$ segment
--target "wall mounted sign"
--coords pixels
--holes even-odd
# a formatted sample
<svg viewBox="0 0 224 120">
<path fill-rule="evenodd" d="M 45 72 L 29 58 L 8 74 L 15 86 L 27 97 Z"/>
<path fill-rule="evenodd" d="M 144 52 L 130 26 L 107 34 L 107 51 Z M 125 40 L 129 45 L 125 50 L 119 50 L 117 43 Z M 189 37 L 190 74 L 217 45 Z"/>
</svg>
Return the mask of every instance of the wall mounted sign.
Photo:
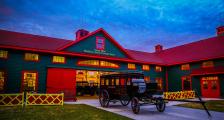
<svg viewBox="0 0 224 120">
<path fill-rule="evenodd" d="M 83 50 L 83 52 L 88 53 L 95 54 L 106 55 L 111 56 L 115 56 L 115 54 L 106 52 L 105 50 L 98 50 L 94 49 L 93 51 L 91 50 Z"/>
</svg>

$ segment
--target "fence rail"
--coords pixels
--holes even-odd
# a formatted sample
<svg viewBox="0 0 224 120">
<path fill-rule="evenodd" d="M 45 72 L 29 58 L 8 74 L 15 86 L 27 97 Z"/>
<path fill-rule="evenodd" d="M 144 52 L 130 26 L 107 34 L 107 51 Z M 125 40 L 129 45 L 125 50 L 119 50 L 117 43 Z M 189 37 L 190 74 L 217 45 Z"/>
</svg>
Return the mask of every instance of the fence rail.
<svg viewBox="0 0 224 120">
<path fill-rule="evenodd" d="M 189 99 L 195 98 L 195 91 L 179 91 L 177 92 L 164 92 L 164 99 L 176 100 Z"/>
<path fill-rule="evenodd" d="M 18 93 L 14 94 L 0 94 L 0 106 L 10 106 L 19 105 L 23 105 L 24 103 L 24 93 Z"/>
<path fill-rule="evenodd" d="M 64 93 L 58 94 L 47 94 L 31 93 L 17 93 L 15 94 L 0 94 L 0 106 L 9 106 L 22 105 L 20 106 L 27 105 L 63 105 L 64 103 Z"/>
<path fill-rule="evenodd" d="M 63 93 L 59 94 L 45 94 L 31 93 L 27 93 L 26 96 L 26 105 L 63 105 L 64 101 L 63 103 L 64 99 L 64 95 Z"/>
</svg>

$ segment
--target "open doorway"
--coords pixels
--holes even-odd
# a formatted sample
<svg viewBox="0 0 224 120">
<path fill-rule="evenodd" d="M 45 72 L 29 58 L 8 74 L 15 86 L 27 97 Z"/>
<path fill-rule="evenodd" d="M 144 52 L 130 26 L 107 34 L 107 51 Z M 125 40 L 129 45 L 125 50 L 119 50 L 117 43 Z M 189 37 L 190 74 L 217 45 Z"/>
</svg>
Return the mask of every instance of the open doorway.
<svg viewBox="0 0 224 120">
<path fill-rule="evenodd" d="M 97 71 L 95 70 L 76 70 L 76 89 L 77 99 L 96 99 L 98 98 L 99 88 L 100 79 L 100 75 L 105 74 L 111 74 L 116 72 Z"/>
</svg>

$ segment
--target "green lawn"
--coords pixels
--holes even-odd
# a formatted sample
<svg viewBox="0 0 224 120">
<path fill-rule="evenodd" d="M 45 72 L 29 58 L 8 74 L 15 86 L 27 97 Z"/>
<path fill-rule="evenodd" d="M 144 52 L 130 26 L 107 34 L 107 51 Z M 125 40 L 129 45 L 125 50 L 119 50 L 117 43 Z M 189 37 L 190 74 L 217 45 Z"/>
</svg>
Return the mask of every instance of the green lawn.
<svg viewBox="0 0 224 120">
<path fill-rule="evenodd" d="M 211 110 L 220 112 L 224 112 L 224 100 L 212 100 L 210 101 L 206 101 L 206 104 L 205 104 L 208 109 Z M 187 103 L 185 104 L 176 105 L 178 106 L 185 107 L 199 109 L 204 109 L 202 105 L 197 103 Z"/>
<path fill-rule="evenodd" d="M 86 105 L 66 105 L 62 106 L 27 106 L 24 110 L 23 112 L 22 107 L 5 107 L 1 106 L 0 109 L 0 120 L 9 120 L 7 119 L 14 120 L 12 119 L 19 120 L 88 120 L 105 120 L 109 119 L 116 120 L 130 120 L 129 118 L 125 117 L 109 112 L 102 110 Z"/>
</svg>

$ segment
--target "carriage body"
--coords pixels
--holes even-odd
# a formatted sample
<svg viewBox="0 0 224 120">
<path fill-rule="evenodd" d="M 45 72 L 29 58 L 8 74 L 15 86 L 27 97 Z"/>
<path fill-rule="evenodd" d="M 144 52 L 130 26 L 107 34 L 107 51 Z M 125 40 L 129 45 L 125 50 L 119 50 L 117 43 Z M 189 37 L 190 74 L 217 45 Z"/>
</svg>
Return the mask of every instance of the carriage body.
<svg viewBox="0 0 224 120">
<path fill-rule="evenodd" d="M 128 105 L 131 100 L 132 105 L 134 103 L 140 106 L 140 102 L 145 103 L 143 104 L 150 103 L 157 104 L 158 100 L 159 99 L 157 98 L 162 99 L 162 92 L 157 89 L 158 88 L 157 83 L 146 83 L 143 78 L 144 78 L 144 74 L 140 73 L 124 73 L 120 74 L 116 74 L 102 75 L 100 78 L 100 94 L 99 98 L 101 106 L 106 107 L 108 107 L 110 101 L 111 102 L 115 102 L 120 101 L 123 106 L 124 106 Z M 137 112 L 132 111 L 135 113 Z"/>
</svg>

